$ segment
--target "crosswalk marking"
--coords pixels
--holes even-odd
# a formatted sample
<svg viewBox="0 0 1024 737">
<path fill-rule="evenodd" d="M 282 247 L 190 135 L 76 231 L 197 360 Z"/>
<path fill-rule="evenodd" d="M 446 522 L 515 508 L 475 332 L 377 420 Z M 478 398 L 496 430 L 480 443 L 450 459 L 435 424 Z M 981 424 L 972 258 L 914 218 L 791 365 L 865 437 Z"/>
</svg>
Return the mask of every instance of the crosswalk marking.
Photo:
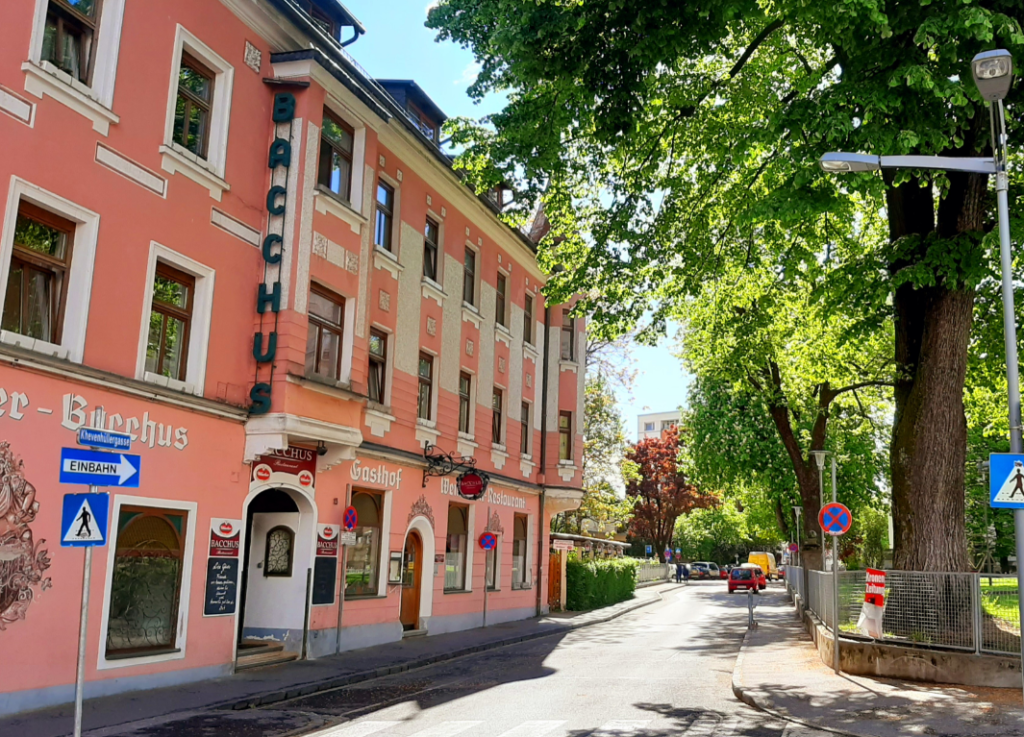
<svg viewBox="0 0 1024 737">
<path fill-rule="evenodd" d="M 539 720 L 537 721 L 527 721 L 505 732 L 497 737 L 542 737 L 567 722 L 564 720 Z"/>
<path fill-rule="evenodd" d="M 447 721 L 419 731 L 408 737 L 452 737 L 483 723 L 482 721 Z"/>
<path fill-rule="evenodd" d="M 352 724 L 346 724 L 330 728 L 324 731 L 318 732 L 310 737 L 367 737 L 401 723 L 397 721 L 365 721 Z"/>
<path fill-rule="evenodd" d="M 635 734 L 649 724 L 651 720 L 614 720 L 608 722 L 597 730 L 591 733 L 590 737 L 629 737 Z"/>
</svg>

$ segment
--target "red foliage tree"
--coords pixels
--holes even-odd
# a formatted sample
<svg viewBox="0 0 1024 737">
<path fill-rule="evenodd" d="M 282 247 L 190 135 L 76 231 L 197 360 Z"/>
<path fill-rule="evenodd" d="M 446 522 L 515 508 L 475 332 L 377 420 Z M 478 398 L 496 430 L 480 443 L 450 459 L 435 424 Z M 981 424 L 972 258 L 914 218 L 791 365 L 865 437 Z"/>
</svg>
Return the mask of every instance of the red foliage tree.
<svg viewBox="0 0 1024 737">
<path fill-rule="evenodd" d="M 628 459 L 637 464 L 638 478 L 629 478 L 626 488 L 627 495 L 638 498 L 630 525 L 630 531 L 633 538 L 651 541 L 658 556 L 671 545 L 675 523 L 678 517 L 695 509 L 716 506 L 719 502 L 717 496 L 703 493 L 694 485 L 689 483 L 679 467 L 680 441 L 678 427 L 673 427 L 661 433 L 661 437 L 642 440 L 627 452 Z"/>
</svg>

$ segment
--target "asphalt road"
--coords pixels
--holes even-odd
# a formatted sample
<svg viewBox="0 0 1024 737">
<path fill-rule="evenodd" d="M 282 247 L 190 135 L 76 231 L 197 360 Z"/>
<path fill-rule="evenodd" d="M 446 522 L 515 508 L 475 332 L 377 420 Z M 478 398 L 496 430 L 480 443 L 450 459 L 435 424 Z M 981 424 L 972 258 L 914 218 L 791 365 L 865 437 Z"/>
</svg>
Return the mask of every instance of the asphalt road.
<svg viewBox="0 0 1024 737">
<path fill-rule="evenodd" d="M 583 628 L 566 635 L 551 637 L 490 651 L 426 668 L 243 712 L 206 712 L 181 720 L 136 725 L 130 730 L 109 733 L 134 737 L 388 737 L 665 737 L 820 737 L 820 733 L 773 719 L 737 701 L 731 690 L 732 670 L 746 626 L 746 594 L 728 595 L 724 581 L 694 582 L 666 592 L 663 601 L 603 624 Z M 761 598 L 782 598 L 782 589 L 776 583 Z"/>
</svg>

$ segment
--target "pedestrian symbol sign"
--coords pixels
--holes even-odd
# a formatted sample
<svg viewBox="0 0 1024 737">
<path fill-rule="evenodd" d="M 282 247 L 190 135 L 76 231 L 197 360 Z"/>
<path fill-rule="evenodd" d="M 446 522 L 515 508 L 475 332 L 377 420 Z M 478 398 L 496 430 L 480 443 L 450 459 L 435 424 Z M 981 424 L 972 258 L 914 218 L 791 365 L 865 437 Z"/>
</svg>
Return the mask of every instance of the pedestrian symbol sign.
<svg viewBox="0 0 1024 737">
<path fill-rule="evenodd" d="M 990 454 L 990 506 L 994 508 L 1024 508 L 1024 454 Z"/>
<path fill-rule="evenodd" d="M 106 545 L 109 511 L 109 496 L 104 493 L 90 493 L 86 494 L 68 494 L 64 496 L 61 527 L 61 545 L 67 547 L 79 547 L 102 546 Z"/>
</svg>

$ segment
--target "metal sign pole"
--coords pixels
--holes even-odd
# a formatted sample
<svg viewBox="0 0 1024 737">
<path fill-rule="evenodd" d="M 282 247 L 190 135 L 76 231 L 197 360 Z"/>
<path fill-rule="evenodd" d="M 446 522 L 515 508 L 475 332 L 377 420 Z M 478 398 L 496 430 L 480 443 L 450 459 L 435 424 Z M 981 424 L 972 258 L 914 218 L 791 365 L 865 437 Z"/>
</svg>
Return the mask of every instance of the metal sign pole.
<svg viewBox="0 0 1024 737">
<path fill-rule="evenodd" d="M 488 586 L 486 558 L 490 555 L 490 551 L 485 551 L 485 574 L 483 598 L 483 627 L 487 627 Z M 486 513 L 487 525 L 484 530 L 489 532 L 490 516 L 491 512 L 489 504 Z M 495 553 L 495 566 L 497 566 L 497 553 Z M 494 550 L 497 550 L 496 543 Z"/>
<path fill-rule="evenodd" d="M 83 570 L 83 587 L 77 662 L 75 692 L 74 737 L 81 737 L 82 727 L 82 713 L 84 688 L 86 652 L 88 625 L 88 611 L 90 596 L 90 588 L 93 546 L 86 546 Z M 90 486 L 89 493 L 98 493 L 98 487 Z"/>
<path fill-rule="evenodd" d="M 839 589 L 838 568 L 838 536 L 833 536 L 833 620 L 834 656 L 834 670 L 837 675 L 840 671 L 840 642 L 838 628 Z M 832 502 L 837 503 L 836 470 L 836 462 L 834 452 L 831 457 Z"/>
</svg>

